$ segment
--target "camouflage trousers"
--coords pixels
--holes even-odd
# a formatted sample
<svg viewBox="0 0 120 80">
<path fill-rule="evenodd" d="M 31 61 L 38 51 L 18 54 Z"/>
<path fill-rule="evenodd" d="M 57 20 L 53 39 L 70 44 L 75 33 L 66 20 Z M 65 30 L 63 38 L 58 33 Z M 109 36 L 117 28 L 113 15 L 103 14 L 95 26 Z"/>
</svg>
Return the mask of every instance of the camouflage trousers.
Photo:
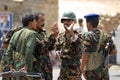
<svg viewBox="0 0 120 80">
<path fill-rule="evenodd" d="M 60 77 L 59 75 L 58 80 L 83 80 L 81 78 L 80 67 L 74 67 L 76 66 L 72 67 L 74 66 L 70 67 L 72 66 L 68 67 L 67 66 L 63 68 L 63 66 L 61 66 Z"/>
<path fill-rule="evenodd" d="M 69 77 L 65 77 L 59 76 L 58 80 L 82 80 L 80 76 L 79 77 L 77 76 L 71 76 L 68 78 Z"/>
<path fill-rule="evenodd" d="M 3 76 L 2 80 L 18 80 L 17 78 L 13 77 L 11 77 L 8 75 L 3 75 Z M 31 78 L 22 76 L 18 78 L 20 79 L 19 80 L 32 80 Z"/>
<path fill-rule="evenodd" d="M 108 69 L 104 70 L 100 67 L 96 69 L 91 71 L 86 71 L 86 73 L 87 79 L 85 80 L 109 80 L 109 74 Z"/>
<path fill-rule="evenodd" d="M 40 61 L 40 69 L 44 76 L 45 80 L 52 80 L 52 65 L 50 61 L 50 58 L 48 57 L 46 58 L 42 58 Z"/>
<path fill-rule="evenodd" d="M 45 79 L 46 80 L 52 80 L 52 64 L 51 64 L 49 56 L 45 55 L 41 55 L 41 58 L 40 59 L 33 62 L 33 72 L 38 73 L 42 73 L 42 74 Z M 32 80 L 41 80 L 39 78 L 35 78 Z"/>
</svg>

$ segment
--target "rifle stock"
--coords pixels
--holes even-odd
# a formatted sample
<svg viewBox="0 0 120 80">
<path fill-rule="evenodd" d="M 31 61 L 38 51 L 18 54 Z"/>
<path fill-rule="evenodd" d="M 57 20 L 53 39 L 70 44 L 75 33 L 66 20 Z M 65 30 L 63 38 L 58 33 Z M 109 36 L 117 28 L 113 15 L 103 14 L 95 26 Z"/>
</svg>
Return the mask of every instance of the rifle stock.
<svg viewBox="0 0 120 80">
<path fill-rule="evenodd" d="M 22 72 L 18 71 L 12 72 L 14 71 L 7 71 L 9 72 L 4 72 L 0 73 L 0 76 L 2 76 L 6 78 L 7 76 L 7 79 L 9 77 L 10 78 L 15 77 L 17 79 L 15 80 L 20 80 L 18 79 L 22 76 L 26 78 L 28 80 L 29 80 L 30 77 L 37 77 L 41 79 L 42 80 L 44 80 L 44 78 L 42 74 L 40 73 L 34 73 L 30 72 L 32 73 L 28 72 L 23 72 L 25 71 Z M 8 80 L 9 80 L 10 79 L 8 79 Z"/>
</svg>

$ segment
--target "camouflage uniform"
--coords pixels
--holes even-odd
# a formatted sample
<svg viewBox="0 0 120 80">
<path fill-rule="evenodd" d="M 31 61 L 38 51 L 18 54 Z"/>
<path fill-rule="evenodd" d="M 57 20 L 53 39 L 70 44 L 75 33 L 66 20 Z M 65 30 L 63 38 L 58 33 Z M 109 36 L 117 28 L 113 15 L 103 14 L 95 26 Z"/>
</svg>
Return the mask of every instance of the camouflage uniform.
<svg viewBox="0 0 120 80">
<path fill-rule="evenodd" d="M 50 50 L 54 49 L 55 39 L 51 34 L 50 37 L 46 37 L 45 31 L 43 30 L 39 30 L 38 34 L 36 35 L 37 43 L 34 55 L 36 60 L 35 60 L 33 64 L 36 64 L 32 67 L 34 67 L 34 71 L 36 72 L 40 72 L 43 73 L 43 74 L 45 78 L 45 80 L 52 80 L 52 65 L 50 61 L 49 52 Z"/>
<path fill-rule="evenodd" d="M 15 32 L 23 28 L 21 27 L 17 27 L 19 28 L 12 29 L 5 35 L 1 38 L 2 42 L 2 47 L 4 50 L 4 52 L 1 57 L 3 56 L 6 51 L 7 48 L 9 44 L 11 38 L 14 33 Z M 2 57 L 2 61 L 0 62 L 2 62 L 1 67 L 1 72 L 4 71 L 2 72 L 9 71 L 10 70 L 8 65 L 8 61 L 5 57 L 5 55 L 3 59 Z M 1 79 L 5 80 L 7 79 L 4 79 L 4 77 Z"/>
<path fill-rule="evenodd" d="M 83 36 L 85 47 L 84 45 L 85 49 L 85 52 L 88 52 L 89 54 L 96 51 L 97 49 L 97 48 L 99 41 L 100 37 L 100 33 L 101 33 L 99 29 L 93 29 L 92 31 L 86 32 Z M 87 70 L 86 72 L 87 80 L 109 80 L 109 76 L 108 69 L 105 69 L 105 71 L 102 67 L 102 63 L 99 67 L 93 70 Z M 104 34 L 102 40 L 103 41 L 100 45 L 100 47 L 99 51 L 103 50 L 102 51 L 104 50 L 102 49 L 104 49 L 107 42 L 109 36 L 105 33 Z M 111 43 L 110 50 L 112 50 L 116 47 L 115 46 L 112 41 L 112 40 L 111 38 Z M 90 45 L 87 44 L 90 43 Z"/>
<path fill-rule="evenodd" d="M 14 33 L 11 39 L 7 50 L 5 55 L 3 56 L 3 60 L 5 56 L 7 62 L 5 63 L 7 63 L 6 66 L 9 66 L 9 64 L 13 64 L 15 69 L 18 70 L 24 66 L 24 64 L 26 64 L 30 67 L 28 67 L 28 72 L 32 72 L 32 67 L 33 57 L 33 53 L 35 49 L 36 42 L 35 38 L 35 34 L 36 32 L 32 30 L 27 27 L 24 28 Z"/>
<path fill-rule="evenodd" d="M 11 38 L 14 33 L 15 32 L 21 29 L 21 27 L 17 27 L 19 28 L 12 29 L 6 34 L 2 36 L 1 40 L 2 42 L 2 46 L 1 47 L 3 50 L 3 52 L 1 52 L 0 57 L 0 62 L 2 58 L 3 53 L 4 54 L 5 53 L 8 46 L 9 42 Z"/>
<path fill-rule="evenodd" d="M 61 63 L 60 76 L 59 75 L 58 80 L 81 80 L 80 65 L 80 59 L 82 51 L 82 46 L 81 42 L 82 44 L 81 35 L 79 35 L 79 36 L 75 42 L 74 43 L 70 37 L 70 35 L 62 34 L 61 35 L 59 39 L 58 37 L 58 43 L 57 41 L 58 47 L 62 49 L 61 56 L 61 61 L 62 59 Z"/>
</svg>

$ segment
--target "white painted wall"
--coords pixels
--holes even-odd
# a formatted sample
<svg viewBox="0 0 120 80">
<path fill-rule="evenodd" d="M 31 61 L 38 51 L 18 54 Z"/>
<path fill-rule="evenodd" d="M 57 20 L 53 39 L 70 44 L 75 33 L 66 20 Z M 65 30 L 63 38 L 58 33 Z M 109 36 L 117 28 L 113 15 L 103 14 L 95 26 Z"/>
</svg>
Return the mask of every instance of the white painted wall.
<svg viewBox="0 0 120 80">
<path fill-rule="evenodd" d="M 120 64 L 120 25 L 119 25 L 116 32 L 116 36 L 112 38 L 114 39 L 113 40 L 116 46 L 117 50 L 116 61 L 117 59 L 117 64 Z"/>
</svg>

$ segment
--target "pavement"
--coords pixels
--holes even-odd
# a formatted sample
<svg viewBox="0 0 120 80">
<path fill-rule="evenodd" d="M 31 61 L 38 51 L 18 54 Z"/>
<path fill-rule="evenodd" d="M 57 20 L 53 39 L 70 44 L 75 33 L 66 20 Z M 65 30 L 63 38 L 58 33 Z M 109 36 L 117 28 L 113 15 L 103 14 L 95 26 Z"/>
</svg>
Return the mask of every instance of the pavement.
<svg viewBox="0 0 120 80">
<path fill-rule="evenodd" d="M 112 65 L 109 69 L 110 76 L 110 80 L 120 80 L 120 65 Z"/>
</svg>

